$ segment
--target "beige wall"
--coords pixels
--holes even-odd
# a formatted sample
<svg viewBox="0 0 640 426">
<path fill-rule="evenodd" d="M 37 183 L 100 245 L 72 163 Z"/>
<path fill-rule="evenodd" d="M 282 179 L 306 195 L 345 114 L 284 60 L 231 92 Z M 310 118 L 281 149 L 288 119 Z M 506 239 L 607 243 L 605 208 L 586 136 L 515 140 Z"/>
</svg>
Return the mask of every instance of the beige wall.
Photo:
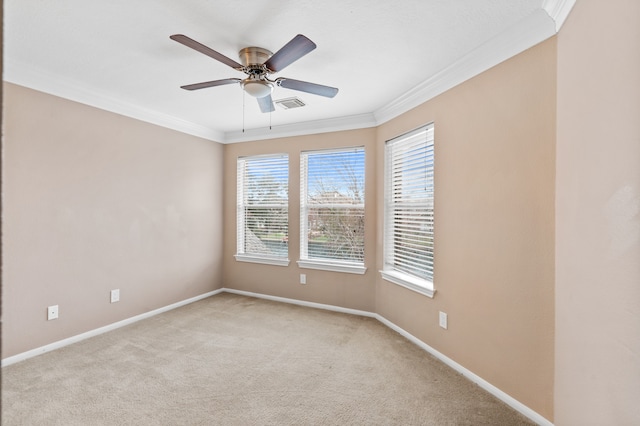
<svg viewBox="0 0 640 426">
<path fill-rule="evenodd" d="M 428 122 L 435 122 L 435 222 L 435 297 L 431 299 L 377 278 L 377 312 L 452 359 L 547 418 L 553 420 L 554 268 L 554 196 L 555 150 L 556 42 L 554 38 L 530 49 L 378 128 L 378 170 L 382 170 L 384 141 Z M 382 222 L 383 200 L 378 197 L 378 247 L 377 269 L 382 268 Z M 449 328 L 445 330 L 438 327 L 438 311 L 448 313 Z M 378 172 L 378 193 L 383 189 L 383 176 Z"/>
<path fill-rule="evenodd" d="M 375 129 L 357 130 L 304 136 L 225 145 L 225 180 L 224 221 L 225 237 L 223 262 L 224 284 L 228 288 L 339 306 L 358 310 L 373 311 L 375 307 L 375 251 L 376 195 L 375 178 L 376 170 Z M 296 262 L 299 258 L 300 238 L 300 220 L 299 216 L 300 194 L 300 151 L 333 148 L 364 145 L 365 152 L 365 265 L 368 269 L 364 275 L 350 274 L 299 268 Z M 232 256 L 236 253 L 236 180 L 237 160 L 239 156 L 266 154 L 286 152 L 289 156 L 289 258 L 291 262 L 288 267 L 239 262 Z M 299 277 L 301 273 L 307 274 L 307 285 L 301 285 Z"/>
<path fill-rule="evenodd" d="M 500 65 L 379 128 L 237 144 L 225 145 L 225 223 L 224 282 L 226 287 L 377 312 L 546 417 L 553 418 L 554 232 L 555 115 L 556 43 L 552 39 Z M 377 272 L 382 266 L 383 141 L 435 120 L 436 131 L 436 297 L 431 299 L 382 280 Z M 296 266 L 299 248 L 299 154 L 301 150 L 354 145 L 365 145 L 367 162 L 366 203 L 367 207 L 366 254 L 367 273 L 363 276 L 301 269 Z M 290 154 L 290 267 L 282 267 L 236 262 L 232 255 L 236 252 L 235 214 L 236 194 L 236 161 L 238 156 L 285 152 Z M 449 331 L 438 328 L 438 310 L 449 313 Z M 309 285 L 299 285 L 299 273 L 307 273 Z"/>
<path fill-rule="evenodd" d="M 557 425 L 640 425 L 640 2 L 633 0 L 598 1 L 579 0 L 558 36 L 558 100 L 556 229 L 556 342 L 555 407 Z"/>
<path fill-rule="evenodd" d="M 2 354 L 3 358 L 208 292 L 221 286 L 222 214 L 222 145 L 11 84 L 4 84 L 3 195 L 3 261 Z M 59 320 L 46 321 L 46 306 L 59 304 Z M 109 304 L 109 291 L 120 288 L 121 302 Z"/>
</svg>

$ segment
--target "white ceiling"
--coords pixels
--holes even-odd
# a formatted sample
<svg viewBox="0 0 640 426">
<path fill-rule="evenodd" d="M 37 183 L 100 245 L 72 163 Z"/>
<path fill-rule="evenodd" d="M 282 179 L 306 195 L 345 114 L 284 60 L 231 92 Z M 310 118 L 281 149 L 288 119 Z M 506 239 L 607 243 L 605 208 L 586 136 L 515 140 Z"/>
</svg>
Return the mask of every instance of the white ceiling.
<svg viewBox="0 0 640 426">
<path fill-rule="evenodd" d="M 570 0 L 306 0 L 134 0 L 5 0 L 4 80 L 217 141 L 230 142 L 377 125 L 555 34 L 574 3 Z M 274 89 L 273 100 L 296 96 L 308 105 L 291 111 L 278 108 L 271 114 L 261 114 L 256 102 L 236 84 L 193 91 L 180 90 L 181 85 L 231 77 L 242 78 L 244 74 L 169 39 L 170 34 L 182 33 L 239 62 L 237 52 L 245 46 L 259 46 L 275 52 L 298 33 L 304 34 L 319 47 L 273 77 L 288 77 L 340 88 L 338 95 L 331 99 L 283 88 Z"/>
</svg>

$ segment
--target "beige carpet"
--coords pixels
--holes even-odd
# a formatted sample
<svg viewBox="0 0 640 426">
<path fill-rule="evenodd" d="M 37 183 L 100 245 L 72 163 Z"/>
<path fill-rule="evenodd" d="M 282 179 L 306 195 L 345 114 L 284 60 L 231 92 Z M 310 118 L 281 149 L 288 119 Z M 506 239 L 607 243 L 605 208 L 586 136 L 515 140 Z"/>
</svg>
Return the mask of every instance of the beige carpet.
<svg viewBox="0 0 640 426">
<path fill-rule="evenodd" d="M 528 425 L 532 423 L 404 338 L 373 319 L 273 302 L 224 293 L 40 356 L 6 367 L 2 371 L 2 425 L 380 425 Z"/>
</svg>

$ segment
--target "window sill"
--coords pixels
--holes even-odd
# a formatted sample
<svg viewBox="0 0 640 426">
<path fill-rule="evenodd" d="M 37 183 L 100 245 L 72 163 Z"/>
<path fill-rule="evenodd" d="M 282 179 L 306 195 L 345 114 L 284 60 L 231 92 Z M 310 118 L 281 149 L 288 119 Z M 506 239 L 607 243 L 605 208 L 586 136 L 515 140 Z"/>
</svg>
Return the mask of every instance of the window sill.
<svg viewBox="0 0 640 426">
<path fill-rule="evenodd" d="M 433 289 L 433 283 L 422 279 L 416 278 L 406 274 L 395 271 L 390 271 L 380 270 L 383 279 L 429 297 L 433 298 L 435 293 L 435 289 Z"/>
<path fill-rule="evenodd" d="M 265 264 L 279 266 L 288 266 L 290 262 L 289 259 L 279 258 L 273 258 L 254 256 L 243 254 L 237 254 L 233 256 L 235 257 L 236 261 L 245 262 Z"/>
<path fill-rule="evenodd" d="M 353 264 L 347 263 L 336 262 L 332 262 L 313 260 L 299 260 L 297 262 L 299 267 L 302 268 L 322 270 L 337 272 L 349 273 L 356 274 L 363 274 L 366 272 L 367 268 L 362 265 Z"/>
</svg>

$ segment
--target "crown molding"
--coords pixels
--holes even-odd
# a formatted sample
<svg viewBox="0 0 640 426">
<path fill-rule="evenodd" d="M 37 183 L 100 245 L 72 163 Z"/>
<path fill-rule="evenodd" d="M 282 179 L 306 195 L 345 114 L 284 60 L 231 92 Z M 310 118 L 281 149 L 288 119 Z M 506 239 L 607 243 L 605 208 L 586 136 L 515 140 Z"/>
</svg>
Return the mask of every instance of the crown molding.
<svg viewBox="0 0 640 426">
<path fill-rule="evenodd" d="M 36 90 L 73 101 L 167 128 L 216 142 L 221 142 L 225 136 L 222 132 L 146 108 L 124 101 L 116 99 L 106 94 L 88 89 L 66 79 L 40 70 L 36 70 L 19 61 L 5 58 L 3 79 L 8 82 Z"/>
<path fill-rule="evenodd" d="M 270 129 L 255 129 L 243 132 L 226 132 L 224 142 L 229 143 L 269 139 L 279 137 L 296 136 L 378 126 L 422 104 L 510 58 L 557 34 L 576 1 L 574 0 L 544 0 L 542 8 L 533 13 L 472 51 L 451 65 L 442 70 L 412 89 L 406 92 L 386 105 L 368 114 L 335 119 L 321 120 L 276 127 Z"/>
<path fill-rule="evenodd" d="M 556 29 L 556 33 L 559 32 L 570 12 L 575 4 L 575 0 L 544 0 L 542 5 L 542 9 L 546 11 L 551 18 L 555 23 Z"/>
<path fill-rule="evenodd" d="M 402 114 L 468 80 L 506 60 L 555 35 L 555 25 L 546 11 L 540 9 L 491 39 L 460 59 L 386 105 L 374 112 L 378 124 L 382 124 Z"/>
<path fill-rule="evenodd" d="M 558 33 L 577 0 L 543 0 L 542 7 L 519 22 L 491 39 L 457 61 L 377 110 L 364 114 L 319 120 L 231 132 L 222 132 L 127 102 L 115 99 L 107 94 L 80 86 L 76 83 L 45 72 L 32 69 L 25 64 L 5 58 L 4 79 L 9 82 L 133 118 L 220 143 L 233 143 L 368 128 L 380 125 L 420 105 Z"/>
<path fill-rule="evenodd" d="M 289 137 L 315 134 L 366 128 L 375 127 L 377 123 L 372 113 L 319 120 L 275 126 L 270 128 L 247 129 L 244 131 L 225 132 L 224 136 L 223 143 L 233 143 Z"/>
</svg>

